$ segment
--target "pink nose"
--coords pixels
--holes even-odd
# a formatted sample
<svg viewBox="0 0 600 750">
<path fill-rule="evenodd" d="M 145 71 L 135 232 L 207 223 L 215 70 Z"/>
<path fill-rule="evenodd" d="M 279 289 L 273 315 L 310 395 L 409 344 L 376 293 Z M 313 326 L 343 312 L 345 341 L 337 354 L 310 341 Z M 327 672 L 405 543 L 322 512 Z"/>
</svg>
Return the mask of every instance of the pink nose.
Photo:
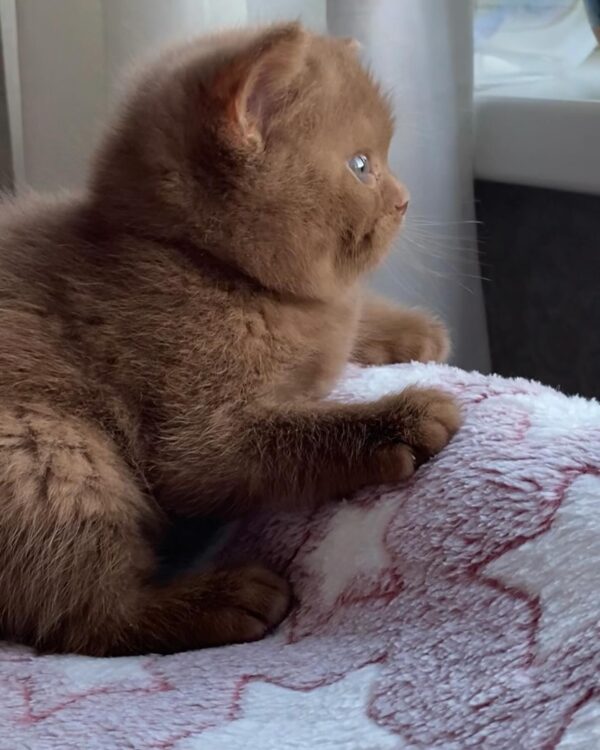
<svg viewBox="0 0 600 750">
<path fill-rule="evenodd" d="M 391 185 L 392 189 L 391 202 L 398 214 L 402 217 L 406 214 L 411 196 L 406 186 L 399 182 L 399 181 L 392 177 Z"/>
</svg>

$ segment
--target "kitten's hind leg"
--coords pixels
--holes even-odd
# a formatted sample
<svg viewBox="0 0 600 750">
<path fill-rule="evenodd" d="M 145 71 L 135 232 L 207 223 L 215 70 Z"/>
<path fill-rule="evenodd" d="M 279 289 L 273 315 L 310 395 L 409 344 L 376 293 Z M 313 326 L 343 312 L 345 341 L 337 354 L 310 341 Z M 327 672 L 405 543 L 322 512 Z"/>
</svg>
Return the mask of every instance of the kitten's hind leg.
<svg viewBox="0 0 600 750">
<path fill-rule="evenodd" d="M 149 650 L 163 653 L 260 639 L 284 618 L 290 607 L 290 588 L 283 579 L 260 564 L 187 575 L 165 586 L 145 590 L 145 599 L 137 629 L 140 647 L 134 646 L 133 652 Z"/>
<path fill-rule="evenodd" d="M 145 496 L 109 438 L 81 420 L 57 415 L 50 409 L 35 406 L 0 408 L 0 632 L 2 636 L 46 650 L 102 655 L 173 651 L 259 638 L 285 615 L 289 600 L 288 587 L 279 577 L 257 566 L 192 576 L 162 587 L 152 582 L 157 564 L 147 530 L 160 523 L 159 513 Z"/>
</svg>

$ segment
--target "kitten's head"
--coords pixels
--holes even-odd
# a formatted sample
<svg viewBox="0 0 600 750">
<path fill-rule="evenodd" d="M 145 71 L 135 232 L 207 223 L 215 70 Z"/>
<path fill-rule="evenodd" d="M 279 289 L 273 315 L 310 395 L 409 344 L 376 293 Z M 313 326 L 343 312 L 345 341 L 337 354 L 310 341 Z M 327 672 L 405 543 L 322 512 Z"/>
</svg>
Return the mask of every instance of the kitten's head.
<svg viewBox="0 0 600 750">
<path fill-rule="evenodd" d="M 199 259 L 207 252 L 273 289 L 319 298 L 351 284 L 383 257 L 407 207 L 408 193 L 388 171 L 387 156 L 393 125 L 388 103 L 358 60 L 355 45 L 347 41 L 310 34 L 295 23 L 255 31 L 233 32 L 199 40 L 168 52 L 143 75 L 99 153 L 92 176 L 92 192 L 113 222 L 197 250 Z"/>
</svg>

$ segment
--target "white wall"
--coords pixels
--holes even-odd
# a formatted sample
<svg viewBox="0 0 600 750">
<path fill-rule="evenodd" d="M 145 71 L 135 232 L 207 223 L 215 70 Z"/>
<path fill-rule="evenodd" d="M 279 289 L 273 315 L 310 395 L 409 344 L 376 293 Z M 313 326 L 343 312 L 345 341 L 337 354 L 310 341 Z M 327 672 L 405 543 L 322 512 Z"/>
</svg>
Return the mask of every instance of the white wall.
<svg viewBox="0 0 600 750">
<path fill-rule="evenodd" d="M 9 109 L 20 108 L 19 117 L 11 116 L 14 149 L 19 149 L 15 161 L 15 176 L 18 182 L 42 189 L 77 185 L 81 182 L 85 163 L 106 103 L 102 14 L 102 0 L 52 0 L 48 2 L 37 0 L 18 0 L 14 5 L 18 47 L 6 51 L 14 59 L 7 59 L 7 65 L 19 78 L 19 90 L 9 82 Z M 3 26 L 7 3 L 3 1 Z M 15 132 L 19 119 L 22 133 Z"/>
</svg>

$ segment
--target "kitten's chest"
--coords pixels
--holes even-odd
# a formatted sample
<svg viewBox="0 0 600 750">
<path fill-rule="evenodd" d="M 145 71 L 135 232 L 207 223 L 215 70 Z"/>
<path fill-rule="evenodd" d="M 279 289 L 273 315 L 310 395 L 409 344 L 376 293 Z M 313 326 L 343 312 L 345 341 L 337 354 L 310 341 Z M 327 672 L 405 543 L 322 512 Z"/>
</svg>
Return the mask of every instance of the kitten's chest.
<svg viewBox="0 0 600 750">
<path fill-rule="evenodd" d="M 290 320 L 289 332 L 293 350 L 289 360 L 282 369 L 278 392 L 288 398 L 321 398 L 329 393 L 339 378 L 350 357 L 355 337 L 358 315 L 358 308 L 350 302 L 343 302 L 314 311 L 303 319 L 297 316 L 295 321 Z"/>
</svg>

